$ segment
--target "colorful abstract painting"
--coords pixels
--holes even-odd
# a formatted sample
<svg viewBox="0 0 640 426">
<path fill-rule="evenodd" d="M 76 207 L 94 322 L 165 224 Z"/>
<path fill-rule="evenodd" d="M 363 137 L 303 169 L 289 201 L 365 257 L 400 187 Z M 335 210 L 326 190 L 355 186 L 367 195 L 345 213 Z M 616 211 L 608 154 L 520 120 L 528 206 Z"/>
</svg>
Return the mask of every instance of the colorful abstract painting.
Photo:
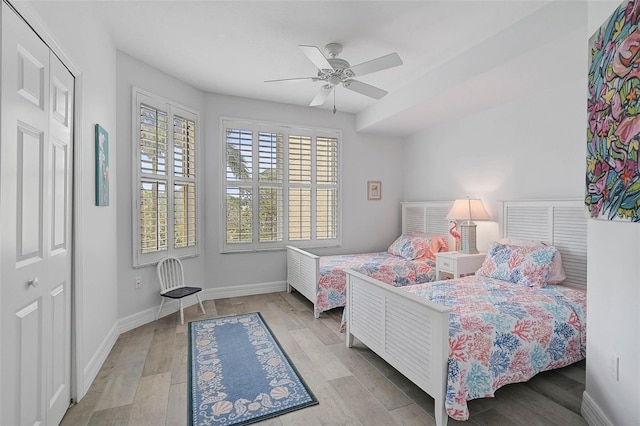
<svg viewBox="0 0 640 426">
<path fill-rule="evenodd" d="M 590 39 L 590 50 L 591 58 L 588 77 L 588 113 L 585 205 L 590 218 L 639 222 L 640 196 L 640 166 L 638 162 L 638 155 L 640 140 L 640 32 L 638 26 L 640 19 L 640 0 L 631 0 L 621 4 L 611 16 Z"/>
</svg>

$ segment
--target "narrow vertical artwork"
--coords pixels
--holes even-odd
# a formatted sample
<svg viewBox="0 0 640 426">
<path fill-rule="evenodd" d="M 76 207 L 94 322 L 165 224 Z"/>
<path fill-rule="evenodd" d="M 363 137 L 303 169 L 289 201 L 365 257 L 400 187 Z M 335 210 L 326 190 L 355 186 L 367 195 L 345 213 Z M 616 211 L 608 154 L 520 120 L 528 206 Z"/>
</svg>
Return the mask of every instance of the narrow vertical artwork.
<svg viewBox="0 0 640 426">
<path fill-rule="evenodd" d="M 96 206 L 109 206 L 109 147 L 108 134 L 105 129 L 96 123 L 95 128 L 96 181 Z"/>
<path fill-rule="evenodd" d="M 640 33 L 638 24 L 640 20 L 640 0 L 633 0 L 622 3 L 610 17 L 590 39 L 590 63 L 588 73 L 588 112 L 585 207 L 590 218 L 639 222 L 640 204 L 640 167 L 638 163 L 638 154 L 640 139 Z"/>
</svg>

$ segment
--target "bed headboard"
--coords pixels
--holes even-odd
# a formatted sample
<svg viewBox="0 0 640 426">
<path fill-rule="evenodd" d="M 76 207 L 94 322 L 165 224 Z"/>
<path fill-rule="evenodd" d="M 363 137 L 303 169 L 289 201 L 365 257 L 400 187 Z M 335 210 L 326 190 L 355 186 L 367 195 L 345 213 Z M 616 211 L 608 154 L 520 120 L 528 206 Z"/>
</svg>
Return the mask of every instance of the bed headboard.
<svg viewBox="0 0 640 426">
<path fill-rule="evenodd" d="M 562 264 L 567 278 L 562 284 L 571 287 L 586 289 L 587 281 L 587 219 L 584 214 L 584 204 L 582 199 L 570 200 L 540 200 L 502 201 L 501 236 L 506 237 L 540 240 L 555 246 L 560 252 L 562 256 Z"/>
<path fill-rule="evenodd" d="M 421 202 L 402 202 L 402 234 L 408 234 L 417 231 L 447 236 L 447 241 L 451 251 L 455 246 L 455 242 L 449 233 L 449 221 L 446 217 L 454 201 L 425 201 Z"/>
</svg>

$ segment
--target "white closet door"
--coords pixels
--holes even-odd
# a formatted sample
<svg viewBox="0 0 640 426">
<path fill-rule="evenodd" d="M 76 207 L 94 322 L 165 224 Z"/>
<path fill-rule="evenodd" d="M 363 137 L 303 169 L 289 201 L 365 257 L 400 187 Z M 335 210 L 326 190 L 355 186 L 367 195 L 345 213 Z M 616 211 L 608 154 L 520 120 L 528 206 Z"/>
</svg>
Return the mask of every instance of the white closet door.
<svg viewBox="0 0 640 426">
<path fill-rule="evenodd" d="M 73 77 L 46 45 L 4 2 L 2 8 L 2 87 L 0 163 L 0 235 L 1 239 L 0 288 L 1 395 L 0 424 L 25 425 L 59 424 L 70 402 L 71 308 L 71 251 L 73 100 Z"/>
</svg>

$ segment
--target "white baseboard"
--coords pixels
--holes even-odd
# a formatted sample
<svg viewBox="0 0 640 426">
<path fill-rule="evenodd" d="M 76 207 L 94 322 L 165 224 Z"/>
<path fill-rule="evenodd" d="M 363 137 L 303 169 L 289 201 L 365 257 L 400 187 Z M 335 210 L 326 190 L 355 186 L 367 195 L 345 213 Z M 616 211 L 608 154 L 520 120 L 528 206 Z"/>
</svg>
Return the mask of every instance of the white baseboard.
<svg viewBox="0 0 640 426">
<path fill-rule="evenodd" d="M 286 281 L 281 282 L 275 282 L 244 285 L 216 288 L 210 288 L 204 289 L 200 294 L 203 301 L 207 300 L 263 294 L 286 291 Z M 158 307 L 154 307 L 122 318 L 118 322 L 118 330 L 119 334 L 126 332 L 155 320 Z M 160 316 L 164 316 L 179 311 L 179 302 L 174 300 L 165 301 Z M 185 300 L 185 308 L 197 304 L 197 299 L 190 297 Z"/>
<path fill-rule="evenodd" d="M 203 289 L 203 300 L 213 300 L 223 298 L 245 296 L 263 294 L 286 291 L 286 281 L 282 281 L 280 282 L 275 282 L 255 284 L 235 286 L 231 287 L 213 288 Z"/>
<path fill-rule="evenodd" d="M 120 319 L 118 322 L 118 333 L 121 334 L 156 320 L 155 319 L 158 308 L 154 308 L 150 308 L 145 310 Z M 179 307 L 178 301 L 172 301 L 164 303 L 162 311 L 163 316 L 174 312 L 178 311 Z M 185 307 L 190 306 L 185 303 Z"/>
<path fill-rule="evenodd" d="M 583 396 L 581 408 L 581 414 L 585 419 L 590 426 L 613 426 L 613 424 L 606 415 L 589 395 L 585 390 Z"/>
<path fill-rule="evenodd" d="M 78 390 L 82 392 L 82 394 L 75 395 L 78 400 L 82 399 L 95 379 L 99 372 L 107 357 L 113 348 L 119 336 L 119 332 L 117 330 L 117 324 L 114 324 L 99 347 L 83 370 L 83 382 L 84 386 Z"/>
</svg>

